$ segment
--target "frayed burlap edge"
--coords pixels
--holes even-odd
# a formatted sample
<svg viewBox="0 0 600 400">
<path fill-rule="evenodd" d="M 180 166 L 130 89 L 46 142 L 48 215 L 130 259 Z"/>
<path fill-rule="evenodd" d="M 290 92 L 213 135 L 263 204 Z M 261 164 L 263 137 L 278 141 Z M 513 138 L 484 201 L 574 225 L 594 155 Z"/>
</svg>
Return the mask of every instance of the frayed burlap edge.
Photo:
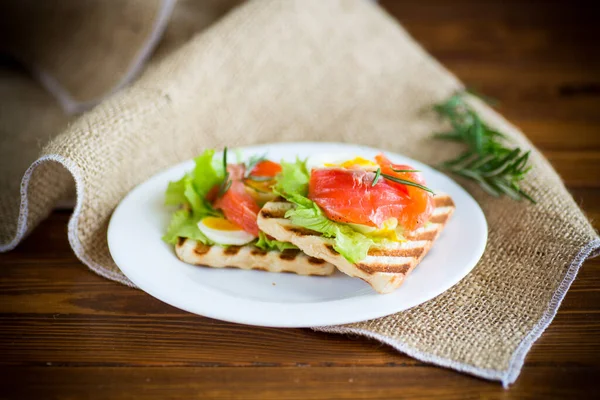
<svg viewBox="0 0 600 400">
<path fill-rule="evenodd" d="M 107 279 L 119 282 L 132 287 L 137 287 L 121 274 L 114 273 L 107 269 L 97 264 L 86 256 L 81 243 L 77 235 L 79 218 L 84 200 L 83 181 L 82 174 L 77 165 L 72 161 L 60 155 L 54 154 L 50 154 L 41 157 L 33 163 L 26 171 L 22 179 L 20 191 L 21 200 L 19 210 L 17 229 L 13 238 L 9 243 L 0 246 L 0 252 L 6 252 L 15 248 L 21 241 L 28 232 L 28 222 L 29 206 L 28 193 L 30 180 L 33 173 L 40 165 L 49 162 L 56 162 L 63 166 L 73 176 L 76 190 L 76 202 L 74 210 L 68 224 L 68 236 L 69 242 L 77 258 L 97 274 Z"/>
<path fill-rule="evenodd" d="M 534 343 L 543 333 L 553 320 L 566 294 L 577 275 L 580 268 L 587 258 L 598 256 L 600 252 L 600 240 L 595 239 L 583 247 L 571 263 L 562 281 L 554 293 L 543 316 L 519 345 L 512 356 L 507 370 L 501 371 L 474 367 L 470 365 L 458 362 L 445 358 L 436 356 L 417 350 L 402 342 L 368 330 L 341 326 L 334 326 L 311 328 L 314 330 L 329 333 L 362 335 L 380 341 L 409 356 L 418 360 L 440 366 L 453 369 L 490 380 L 500 381 L 505 389 L 515 382 L 519 375 L 524 363 L 525 358 Z"/>
</svg>

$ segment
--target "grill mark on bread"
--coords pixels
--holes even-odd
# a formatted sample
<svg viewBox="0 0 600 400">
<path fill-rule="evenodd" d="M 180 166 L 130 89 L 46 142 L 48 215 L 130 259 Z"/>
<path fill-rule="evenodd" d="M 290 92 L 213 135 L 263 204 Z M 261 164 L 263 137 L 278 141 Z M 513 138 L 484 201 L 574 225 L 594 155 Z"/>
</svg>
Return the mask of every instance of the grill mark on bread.
<svg viewBox="0 0 600 400">
<path fill-rule="evenodd" d="M 447 207 L 454 206 L 454 202 L 453 202 L 452 198 L 447 195 L 441 195 L 437 196 L 433 196 L 434 204 L 435 208 L 443 207 Z"/>
<path fill-rule="evenodd" d="M 325 261 L 321 259 L 313 257 L 309 257 L 308 260 L 309 263 L 314 265 L 318 265 L 326 263 L 325 262 Z"/>
<path fill-rule="evenodd" d="M 269 209 L 271 210 L 263 209 L 261 210 L 261 214 L 264 218 L 271 219 L 277 219 L 284 218 L 287 210 L 278 208 L 274 209 Z"/>
<path fill-rule="evenodd" d="M 430 218 L 429 222 L 437 224 L 443 224 L 447 221 L 449 217 L 448 214 L 440 214 L 438 215 L 434 215 Z"/>
<path fill-rule="evenodd" d="M 439 231 L 435 230 L 433 231 L 426 231 L 419 233 L 414 234 L 410 234 L 409 239 L 413 241 L 433 241 L 436 237 Z"/>
<path fill-rule="evenodd" d="M 325 244 L 325 248 L 333 255 L 337 255 L 336 256 L 340 254 L 334 249 L 335 248 L 331 245 L 327 244 L 326 246 Z"/>
<path fill-rule="evenodd" d="M 380 247 L 380 248 L 375 247 L 368 250 L 368 256 L 384 256 L 407 257 L 414 257 L 419 258 L 423 253 L 425 249 L 423 247 L 407 248 L 388 249 Z"/>
<path fill-rule="evenodd" d="M 211 246 L 204 245 L 203 243 L 199 242 L 197 242 L 196 245 L 193 250 L 194 253 L 199 256 L 203 255 L 209 252 L 211 248 Z M 184 242 L 185 244 L 185 239 Z"/>
<path fill-rule="evenodd" d="M 223 251 L 224 255 L 231 256 L 235 255 L 240 251 L 241 247 L 242 246 L 226 246 Z"/>
<path fill-rule="evenodd" d="M 293 249 L 285 249 L 279 256 L 280 259 L 288 261 L 293 260 L 296 258 L 300 251 L 301 250 Z"/>
<path fill-rule="evenodd" d="M 268 269 L 264 267 L 256 266 L 257 267 L 253 267 L 252 270 L 267 271 L 268 271 Z"/>
<path fill-rule="evenodd" d="M 309 229 L 295 226 L 287 226 L 283 229 L 285 229 L 290 232 L 296 234 L 300 236 L 322 236 L 320 233 Z"/>
<path fill-rule="evenodd" d="M 250 252 L 251 255 L 256 256 L 263 256 L 263 257 L 267 255 L 267 251 L 254 247 Z"/>
<path fill-rule="evenodd" d="M 408 272 L 411 267 L 411 264 L 391 265 L 390 264 L 376 263 L 367 264 L 361 263 L 356 263 L 356 267 L 369 274 L 372 274 L 378 272 L 390 273 L 405 274 Z"/>
</svg>

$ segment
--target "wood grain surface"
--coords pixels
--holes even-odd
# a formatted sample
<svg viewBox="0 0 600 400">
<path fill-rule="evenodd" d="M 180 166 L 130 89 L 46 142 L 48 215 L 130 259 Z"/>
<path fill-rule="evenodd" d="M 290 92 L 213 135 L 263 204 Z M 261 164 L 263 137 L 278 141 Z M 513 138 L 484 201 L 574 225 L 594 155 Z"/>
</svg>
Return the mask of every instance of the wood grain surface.
<svg viewBox="0 0 600 400">
<path fill-rule="evenodd" d="M 307 329 L 275 329 L 241 326 L 192 315 L 162 303 L 144 293 L 100 278 L 80 263 L 69 248 L 66 232 L 68 212 L 55 212 L 14 251 L 0 255 L 0 399 L 135 399 L 199 398 L 298 399 L 461 398 L 592 398 L 600 395 L 600 259 L 586 261 L 553 322 L 528 355 L 521 376 L 511 388 L 419 362 L 369 339 L 317 333 Z M 548 157 L 596 228 L 600 228 L 600 29 L 592 10 L 581 2 L 463 1 L 382 1 L 383 5 L 436 57 L 468 85 L 499 100 L 499 111 L 523 130 Z"/>
</svg>

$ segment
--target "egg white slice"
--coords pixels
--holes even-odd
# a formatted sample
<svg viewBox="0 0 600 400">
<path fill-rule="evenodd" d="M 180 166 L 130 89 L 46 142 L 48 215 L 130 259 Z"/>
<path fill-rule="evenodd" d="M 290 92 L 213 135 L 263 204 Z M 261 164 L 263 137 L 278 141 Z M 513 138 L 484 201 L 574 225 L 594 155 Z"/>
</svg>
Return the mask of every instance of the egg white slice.
<svg viewBox="0 0 600 400">
<path fill-rule="evenodd" d="M 207 238 L 217 244 L 224 245 L 235 245 L 239 246 L 244 245 L 256 239 L 256 237 L 240 228 L 235 230 L 229 229 L 218 229 L 209 226 L 205 223 L 211 218 L 216 218 L 214 217 L 207 217 L 198 222 L 198 228 Z"/>
</svg>

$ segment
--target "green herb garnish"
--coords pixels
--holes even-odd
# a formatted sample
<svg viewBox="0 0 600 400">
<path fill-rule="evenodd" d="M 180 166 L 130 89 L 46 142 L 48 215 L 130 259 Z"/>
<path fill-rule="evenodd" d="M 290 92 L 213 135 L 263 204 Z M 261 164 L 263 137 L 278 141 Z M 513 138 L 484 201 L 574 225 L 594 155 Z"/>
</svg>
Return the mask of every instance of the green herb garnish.
<svg viewBox="0 0 600 400">
<path fill-rule="evenodd" d="M 375 174 L 375 176 L 373 180 L 371 185 L 372 187 L 376 185 L 380 178 L 381 174 L 381 168 L 378 168 Z"/>
<path fill-rule="evenodd" d="M 414 182 L 407 180 L 395 177 L 391 175 L 385 174 L 381 174 L 382 177 L 391 181 L 402 184 L 419 188 L 428 192 L 432 194 L 435 194 L 432 190 L 424 186 Z"/>
<path fill-rule="evenodd" d="M 223 151 L 223 168 L 225 175 L 224 174 L 224 179 L 222 183 L 219 188 L 218 197 L 220 197 L 224 195 L 227 191 L 231 187 L 232 183 L 229 172 L 227 170 L 227 153 L 228 149 L 226 146 Z"/>
<path fill-rule="evenodd" d="M 258 156 L 255 155 L 250 157 L 250 158 L 246 164 L 244 177 L 246 178 L 250 177 L 250 175 L 252 171 L 256 166 L 258 164 L 262 161 L 266 160 L 266 158 L 267 154 L 265 153 L 264 155 Z"/>
<path fill-rule="evenodd" d="M 477 182 L 483 190 L 496 197 L 507 195 L 516 200 L 525 199 L 535 204 L 534 199 L 519 187 L 519 183 L 532 168 L 527 164 L 531 151 L 524 151 L 519 148 L 510 148 L 505 145 L 506 136 L 486 125 L 479 116 L 467 103 L 464 96 L 464 92 L 458 92 L 442 103 L 434 105 L 434 110 L 443 118 L 449 121 L 452 127 L 451 131 L 435 134 L 434 137 L 438 139 L 463 143 L 467 145 L 467 150 L 456 158 L 442 163 L 441 168 Z"/>
<path fill-rule="evenodd" d="M 436 194 L 432 190 L 424 186 L 414 182 L 396 177 L 386 174 L 381 174 L 381 168 L 378 168 L 374 178 L 371 185 L 372 187 L 376 185 L 380 178 L 381 177 L 392 181 L 398 183 L 402 184 L 416 187 L 426 191 L 432 194 Z M 395 172 L 401 172 L 399 173 L 408 172 L 421 172 L 417 170 L 398 169 L 394 169 L 393 166 L 391 169 Z"/>
<path fill-rule="evenodd" d="M 420 170 L 416 170 L 402 169 L 396 169 L 392 167 L 391 168 L 394 172 L 403 173 L 416 173 L 421 172 Z"/>
</svg>

